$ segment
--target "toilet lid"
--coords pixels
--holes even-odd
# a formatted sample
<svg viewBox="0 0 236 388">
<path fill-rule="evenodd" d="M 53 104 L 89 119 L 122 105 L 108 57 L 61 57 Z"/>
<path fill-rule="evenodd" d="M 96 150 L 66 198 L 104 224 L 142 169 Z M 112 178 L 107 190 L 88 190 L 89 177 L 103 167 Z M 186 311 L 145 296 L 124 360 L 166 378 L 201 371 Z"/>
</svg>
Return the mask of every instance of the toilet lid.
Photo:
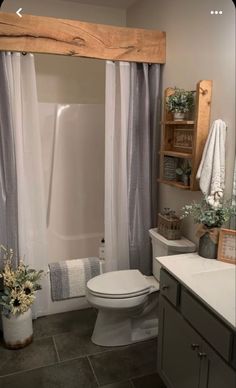
<svg viewBox="0 0 236 388">
<path fill-rule="evenodd" d="M 106 273 L 97 276 L 89 280 L 87 284 L 87 287 L 90 292 L 96 295 L 99 295 L 103 297 L 115 297 L 119 298 L 126 297 L 130 297 L 146 293 L 148 293 L 150 289 L 150 285 L 142 274 L 139 270 L 120 270 Z"/>
</svg>

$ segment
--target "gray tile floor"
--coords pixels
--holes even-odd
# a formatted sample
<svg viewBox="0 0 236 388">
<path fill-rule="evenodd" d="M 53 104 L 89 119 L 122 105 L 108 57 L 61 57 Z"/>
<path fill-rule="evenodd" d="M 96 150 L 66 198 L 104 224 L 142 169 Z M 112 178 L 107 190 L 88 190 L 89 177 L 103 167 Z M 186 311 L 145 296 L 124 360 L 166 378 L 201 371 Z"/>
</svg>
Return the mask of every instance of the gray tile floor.
<svg viewBox="0 0 236 388">
<path fill-rule="evenodd" d="M 1 340 L 0 343 L 0 388 L 7 388 L 93 388 L 97 387 L 110 388 L 166 388 L 156 372 L 157 340 L 151 340 L 119 348 L 106 348 L 94 345 L 90 339 L 97 313 L 92 309 L 64 313 L 40 318 L 34 322 L 34 342 L 24 349 L 14 351 L 5 349 Z"/>
</svg>

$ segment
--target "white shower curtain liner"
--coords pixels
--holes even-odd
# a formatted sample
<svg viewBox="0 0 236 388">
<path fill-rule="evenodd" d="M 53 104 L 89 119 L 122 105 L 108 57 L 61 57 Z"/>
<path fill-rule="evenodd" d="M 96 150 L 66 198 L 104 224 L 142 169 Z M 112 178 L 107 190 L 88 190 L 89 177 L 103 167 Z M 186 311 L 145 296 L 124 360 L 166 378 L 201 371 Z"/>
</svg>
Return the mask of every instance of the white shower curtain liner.
<svg viewBox="0 0 236 388">
<path fill-rule="evenodd" d="M 33 268 L 47 270 L 47 266 L 48 260 L 47 255 L 46 232 L 46 210 L 44 198 L 44 192 L 40 135 L 39 124 L 38 107 L 34 58 L 33 54 L 28 54 L 24 56 L 20 53 L 6 53 L 5 57 L 11 101 L 11 108 L 13 120 L 15 143 L 17 177 L 18 217 L 19 254 L 26 264 Z M 43 290 L 39 291 L 33 309 L 33 313 L 35 317 L 47 313 L 48 295 L 47 283 L 45 278 L 42 283 Z"/>
<path fill-rule="evenodd" d="M 105 270 L 108 271 L 120 270 L 129 268 L 129 251 L 128 228 L 128 208 L 127 185 L 127 148 L 128 124 L 130 89 L 130 64 L 126 62 L 121 62 L 118 64 L 107 60 L 106 65 L 106 96 L 105 119 L 105 233 L 106 255 Z"/>
<path fill-rule="evenodd" d="M 106 113 L 105 128 L 105 218 L 106 270 L 138 269 L 147 275 L 152 273 L 151 247 L 148 229 L 156 226 L 157 182 L 156 184 L 157 168 L 158 132 L 160 93 L 160 64 L 153 65 L 122 62 L 106 62 L 106 100 L 105 109 Z"/>
</svg>

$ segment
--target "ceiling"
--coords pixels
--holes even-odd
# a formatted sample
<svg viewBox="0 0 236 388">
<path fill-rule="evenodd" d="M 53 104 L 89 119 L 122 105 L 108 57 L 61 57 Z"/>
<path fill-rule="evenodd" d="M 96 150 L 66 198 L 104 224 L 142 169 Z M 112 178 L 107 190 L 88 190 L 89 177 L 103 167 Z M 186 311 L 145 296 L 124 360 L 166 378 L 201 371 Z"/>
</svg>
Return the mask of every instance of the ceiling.
<svg viewBox="0 0 236 388">
<path fill-rule="evenodd" d="M 115 8 L 126 9 L 135 3 L 138 0 L 63 0 L 68 2 L 70 2 L 68 1 L 75 2 L 82 4 L 92 5 L 110 7 Z"/>
</svg>

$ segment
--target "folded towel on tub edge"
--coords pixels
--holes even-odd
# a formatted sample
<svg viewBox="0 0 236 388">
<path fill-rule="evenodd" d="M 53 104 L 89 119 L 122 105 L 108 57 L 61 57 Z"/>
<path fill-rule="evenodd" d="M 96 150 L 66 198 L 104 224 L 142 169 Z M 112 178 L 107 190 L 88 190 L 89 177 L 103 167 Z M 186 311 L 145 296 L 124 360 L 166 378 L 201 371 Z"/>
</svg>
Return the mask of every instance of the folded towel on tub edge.
<svg viewBox="0 0 236 388">
<path fill-rule="evenodd" d="M 98 257 L 90 257 L 86 258 L 62 261 L 54 263 L 49 264 L 50 273 L 51 291 L 51 296 L 53 301 L 58 301 L 78 297 L 85 296 L 86 292 L 86 285 L 88 280 L 100 274 L 100 263 Z"/>
</svg>

